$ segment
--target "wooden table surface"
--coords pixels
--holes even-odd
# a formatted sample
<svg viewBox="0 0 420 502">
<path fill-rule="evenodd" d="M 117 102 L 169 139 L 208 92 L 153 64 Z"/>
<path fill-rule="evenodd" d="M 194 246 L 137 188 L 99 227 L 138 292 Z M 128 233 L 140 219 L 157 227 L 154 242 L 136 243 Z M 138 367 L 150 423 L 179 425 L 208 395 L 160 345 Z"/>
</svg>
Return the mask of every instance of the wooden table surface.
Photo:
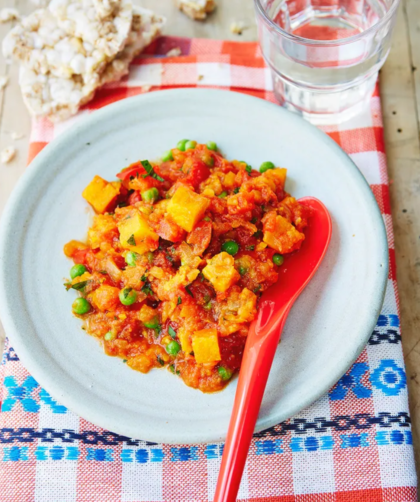
<svg viewBox="0 0 420 502">
<path fill-rule="evenodd" d="M 394 228 L 404 353 L 406 362 L 414 440 L 418 467 L 420 463 L 420 217 L 420 138 L 419 134 L 420 100 L 420 0 L 402 0 L 393 39 L 393 46 L 387 61 L 381 72 L 380 81 L 389 175 L 391 182 L 390 189 Z M 142 5 L 156 10 L 169 18 L 165 33 L 170 35 L 242 40 L 256 40 L 256 30 L 252 0 L 217 0 L 218 10 L 205 22 L 193 22 L 177 11 L 172 0 L 142 0 Z M 17 148 L 16 158 L 9 164 L 0 166 L 0 215 L 12 189 L 25 168 L 30 130 L 30 119 L 22 101 L 17 83 L 17 65 L 8 65 L 0 55 L 0 75 L 8 75 L 10 80 L 4 92 L 0 92 L 0 150 L 12 144 Z M 34 11 L 34 5 L 28 0 L 0 0 L 0 7 L 16 7 L 22 15 Z M 229 27 L 232 21 L 241 21 L 248 27 L 241 35 L 231 34 Z M 10 28 L 10 23 L 0 25 L 0 40 Z M 22 139 L 12 140 L 12 133 L 23 134 Z M 0 323 L 0 345 L 5 337 Z"/>
</svg>

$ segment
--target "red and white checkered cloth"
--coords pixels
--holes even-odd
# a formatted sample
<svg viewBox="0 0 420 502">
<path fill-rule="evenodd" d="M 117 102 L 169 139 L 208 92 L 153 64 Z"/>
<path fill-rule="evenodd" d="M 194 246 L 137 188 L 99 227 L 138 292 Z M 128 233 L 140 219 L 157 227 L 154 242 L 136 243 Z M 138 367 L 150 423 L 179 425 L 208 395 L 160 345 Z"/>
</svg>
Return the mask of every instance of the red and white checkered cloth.
<svg viewBox="0 0 420 502">
<path fill-rule="evenodd" d="M 391 265 L 385 302 L 378 323 L 366 348 L 353 366 L 328 394 L 292 419 L 254 437 L 239 495 L 239 501 L 259 502 L 416 502 L 416 482 L 407 398 L 407 388 L 399 325 L 393 238 L 379 94 L 375 93 L 365 114 L 341 126 L 326 128 L 326 132 L 350 155 L 367 179 L 376 197 L 387 228 Z M 150 443 L 121 436 L 99 428 L 72 413 L 50 396 L 24 369 L 12 348 L 7 344 L 1 366 L 0 461 L 0 502 L 211 502 L 215 488 L 223 444 L 200 444 L 184 447 Z M 257 44 L 191 39 L 161 38 L 148 49 L 148 54 L 133 63 L 128 78 L 99 91 L 93 101 L 73 119 L 56 126 L 46 120 L 34 121 L 31 140 L 30 159 L 58 134 L 88 113 L 111 102 L 144 92 L 176 87 L 219 87 L 249 94 L 274 102 L 269 71 L 265 65 Z M 167 58 L 163 56 L 173 47 L 181 47 L 183 56 Z"/>
</svg>

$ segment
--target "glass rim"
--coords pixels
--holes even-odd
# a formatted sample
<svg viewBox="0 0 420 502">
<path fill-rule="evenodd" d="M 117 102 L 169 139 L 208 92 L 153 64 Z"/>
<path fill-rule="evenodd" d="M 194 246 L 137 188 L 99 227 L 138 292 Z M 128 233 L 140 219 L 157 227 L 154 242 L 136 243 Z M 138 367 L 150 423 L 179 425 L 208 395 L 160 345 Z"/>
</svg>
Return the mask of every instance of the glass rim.
<svg viewBox="0 0 420 502">
<path fill-rule="evenodd" d="M 260 0 L 254 0 L 257 9 L 262 16 L 266 23 L 273 27 L 275 31 L 280 32 L 280 34 L 293 41 L 310 45 L 318 45 L 323 46 L 340 45 L 350 43 L 356 41 L 366 35 L 381 28 L 394 14 L 401 0 L 394 0 L 390 8 L 381 20 L 364 31 L 348 37 L 335 40 L 318 40 L 310 39 L 293 34 L 286 31 L 269 18 L 262 5 Z"/>
</svg>

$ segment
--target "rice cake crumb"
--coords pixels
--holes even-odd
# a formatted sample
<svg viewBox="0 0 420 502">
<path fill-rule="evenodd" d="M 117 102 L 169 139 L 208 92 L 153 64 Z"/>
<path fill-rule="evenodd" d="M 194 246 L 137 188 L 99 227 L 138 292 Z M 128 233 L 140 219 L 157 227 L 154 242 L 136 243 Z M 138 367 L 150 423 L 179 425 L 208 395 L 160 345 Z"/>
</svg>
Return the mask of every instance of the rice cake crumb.
<svg viewBox="0 0 420 502">
<path fill-rule="evenodd" d="M 206 19 L 207 15 L 211 13 L 216 7 L 216 4 L 214 0 L 176 0 L 176 4 L 179 10 L 180 10 L 184 13 L 191 18 L 195 20 L 202 20 Z"/>
<path fill-rule="evenodd" d="M 13 146 L 9 146 L 7 147 L 1 151 L 0 156 L 0 160 L 2 164 L 6 164 L 13 160 L 16 154 L 16 148 Z"/>
<path fill-rule="evenodd" d="M 4 89 L 7 85 L 9 81 L 9 77 L 7 76 L 0 76 L 0 91 Z"/>
<path fill-rule="evenodd" d="M 177 57 L 181 55 L 182 55 L 182 49 L 181 51 L 180 47 L 175 47 L 168 51 L 166 54 L 167 57 Z"/>
<path fill-rule="evenodd" d="M 230 26 L 230 30 L 233 34 L 237 34 L 241 35 L 243 31 L 246 27 L 243 22 L 239 21 L 233 21 Z"/>
<path fill-rule="evenodd" d="M 21 133 L 18 133 L 14 131 L 12 131 L 10 135 L 11 135 L 12 140 L 17 140 L 22 139 L 25 135 Z"/>
</svg>

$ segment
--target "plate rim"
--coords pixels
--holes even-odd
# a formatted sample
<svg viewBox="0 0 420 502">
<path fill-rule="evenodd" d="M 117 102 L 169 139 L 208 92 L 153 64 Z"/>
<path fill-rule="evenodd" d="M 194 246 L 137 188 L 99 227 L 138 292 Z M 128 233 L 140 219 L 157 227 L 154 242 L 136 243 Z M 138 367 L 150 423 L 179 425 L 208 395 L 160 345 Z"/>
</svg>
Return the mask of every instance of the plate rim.
<svg viewBox="0 0 420 502">
<path fill-rule="evenodd" d="M 10 225 L 19 212 L 19 203 L 30 184 L 40 170 L 54 167 L 44 166 L 44 161 L 65 143 L 96 123 L 112 118 L 113 113 L 117 111 L 121 113 L 125 108 L 139 107 L 146 101 L 159 100 L 162 93 L 166 96 L 172 95 L 175 100 L 186 97 L 190 94 L 202 94 L 204 100 L 206 95 L 216 95 L 223 99 L 231 99 L 241 101 L 246 105 L 247 101 L 285 116 L 290 120 L 299 122 L 300 126 L 311 133 L 345 159 L 348 171 L 364 194 L 371 202 L 372 216 L 376 221 L 378 243 L 383 255 L 382 275 L 378 275 L 379 288 L 375 300 L 375 307 L 370 324 L 366 326 L 364 336 L 358 338 L 360 342 L 346 359 L 346 365 L 339 364 L 329 373 L 329 377 L 318 389 L 289 410 L 286 417 L 274 418 L 269 415 L 258 420 L 255 432 L 259 432 L 275 425 L 293 416 L 313 403 L 326 393 L 345 373 L 352 365 L 364 348 L 377 322 L 385 297 L 389 266 L 388 245 L 385 224 L 373 193 L 366 179 L 348 154 L 331 138 L 325 133 L 299 116 L 274 103 L 238 92 L 215 89 L 182 88 L 180 89 L 160 90 L 156 92 L 134 96 L 112 103 L 92 112 L 48 143 L 28 166 L 13 190 L 5 207 L 0 223 L 0 313 L 5 332 L 11 342 L 24 366 L 40 385 L 44 388 L 56 399 L 77 415 L 105 429 L 125 435 L 112 420 L 96 412 L 93 412 L 67 390 L 63 390 L 51 377 L 48 370 L 31 357 L 30 351 L 24 340 L 25 336 L 20 334 L 14 316 L 8 304 L 10 300 L 7 290 L 7 274 L 5 263 L 9 251 L 6 236 L 12 232 Z M 204 443 L 223 440 L 223 438 L 198 437 L 174 439 L 165 433 L 152 434 L 140 439 L 169 444 L 185 444 Z M 26 314 L 29 320 L 31 315 Z"/>
</svg>

